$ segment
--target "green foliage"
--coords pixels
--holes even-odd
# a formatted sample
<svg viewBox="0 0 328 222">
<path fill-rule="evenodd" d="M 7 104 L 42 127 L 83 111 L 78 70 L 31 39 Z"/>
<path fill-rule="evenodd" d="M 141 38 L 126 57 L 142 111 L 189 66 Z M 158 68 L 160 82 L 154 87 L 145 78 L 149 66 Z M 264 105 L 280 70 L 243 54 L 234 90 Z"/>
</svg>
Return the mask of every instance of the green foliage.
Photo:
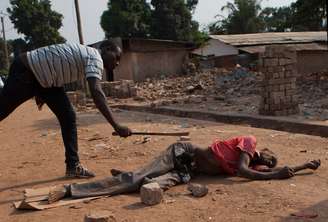
<svg viewBox="0 0 328 222">
<path fill-rule="evenodd" d="M 229 14 L 227 18 L 220 15 L 217 16 L 221 18 L 215 22 L 210 24 L 208 27 L 211 34 L 236 34 L 243 33 L 266 32 L 302 31 L 317 31 L 324 30 L 322 23 L 323 19 L 327 17 L 325 10 L 327 0 L 298 0 L 287 7 L 270 8 L 266 8 L 262 10 L 260 4 L 262 0 L 234 0 L 234 3 L 229 2 L 220 10 L 222 11 L 227 10 Z"/>
<path fill-rule="evenodd" d="M 144 0 L 109 0 L 108 5 L 108 10 L 104 11 L 101 17 L 101 26 L 105 32 L 107 38 L 114 37 L 147 37 L 149 34 L 150 19 L 151 15 L 151 10 L 149 4 Z"/>
<path fill-rule="evenodd" d="M 114 37 L 134 37 L 151 38 L 202 42 L 204 36 L 198 29 L 198 23 L 192 20 L 192 15 L 198 3 L 198 0 L 168 0 L 164 1 L 158 0 L 108 0 L 108 9 L 104 11 L 101 17 L 101 25 L 105 33 L 107 38 Z"/>
<path fill-rule="evenodd" d="M 194 40 L 197 35 L 199 35 L 198 30 L 198 23 L 192 20 L 192 12 L 195 8 L 198 2 L 199 1 L 194 0 L 190 0 L 186 1 L 182 0 L 168 0 L 164 1 L 160 0 L 152 0 L 151 3 L 154 8 L 152 12 L 151 34 L 152 38 L 177 40 L 190 41 Z"/>
<path fill-rule="evenodd" d="M 317 31 L 324 30 L 324 28 L 322 24 L 323 18 L 327 18 L 326 11 L 325 13 L 327 1 L 325 0 L 297 0 L 296 2 L 291 4 L 292 14 L 293 12 L 292 25 L 292 30 L 295 31 Z"/>
<path fill-rule="evenodd" d="M 271 8 L 267 8 L 263 9 L 260 16 L 263 20 L 263 22 L 265 26 L 265 31 L 272 32 L 280 32 L 291 31 L 292 29 L 292 20 L 293 16 L 292 15 L 292 11 L 291 7 L 287 7 Z"/>
<path fill-rule="evenodd" d="M 259 16 L 261 11 L 260 1 L 256 0 L 234 0 L 234 3 L 229 2 L 224 6 L 222 7 L 221 11 L 228 11 L 229 14 L 227 18 L 221 19 L 215 23 L 212 23 L 209 28 L 212 33 L 233 34 L 254 33 L 259 32 L 263 30 L 263 25 L 262 21 Z"/>
<path fill-rule="evenodd" d="M 51 4 L 50 0 L 10 0 L 11 8 L 6 9 L 10 15 L 11 20 L 18 32 L 24 34 L 26 41 L 30 49 L 36 48 L 52 44 L 65 42 L 65 39 L 59 34 L 59 30 L 62 25 L 63 16 L 56 12 L 51 9 Z"/>
</svg>

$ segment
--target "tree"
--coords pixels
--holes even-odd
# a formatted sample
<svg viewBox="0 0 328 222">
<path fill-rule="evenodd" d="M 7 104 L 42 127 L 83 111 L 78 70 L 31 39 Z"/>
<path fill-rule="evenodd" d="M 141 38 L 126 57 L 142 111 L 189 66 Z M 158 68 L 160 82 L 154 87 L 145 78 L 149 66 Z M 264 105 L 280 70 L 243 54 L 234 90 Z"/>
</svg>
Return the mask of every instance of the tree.
<svg viewBox="0 0 328 222">
<path fill-rule="evenodd" d="M 198 27 L 198 23 L 192 20 L 192 14 L 199 0 L 164 0 L 152 0 L 151 3 L 154 9 L 152 11 L 151 34 L 152 38 L 165 39 L 175 40 L 190 41 L 194 40 L 199 36 Z"/>
<path fill-rule="evenodd" d="M 280 32 L 291 31 L 293 26 L 292 22 L 293 16 L 293 12 L 291 7 L 285 7 L 273 8 L 270 7 L 263 9 L 260 15 L 261 19 L 263 19 L 264 26 L 265 26 L 264 30 L 268 32 Z"/>
<path fill-rule="evenodd" d="M 221 8 L 221 11 L 228 11 L 228 18 L 224 18 L 223 16 L 217 15 L 222 18 L 216 22 L 211 24 L 209 28 L 210 28 L 211 32 L 217 32 L 227 34 L 233 34 L 254 33 L 259 32 L 263 30 L 263 22 L 259 16 L 261 11 L 261 7 L 260 5 L 261 1 L 257 0 L 234 0 L 234 3 L 229 2 Z"/>
<path fill-rule="evenodd" d="M 291 4 L 292 11 L 293 15 L 293 17 L 292 21 L 293 25 L 292 29 L 295 31 L 317 31 L 324 30 L 323 23 L 323 19 L 328 17 L 327 16 L 325 11 L 327 2 L 326 0 L 297 0 L 296 2 Z"/>
<path fill-rule="evenodd" d="M 59 34 L 59 30 L 62 25 L 62 21 L 63 17 L 62 15 L 52 10 L 50 0 L 10 0 L 11 8 L 7 9 L 11 20 L 18 32 L 24 34 L 24 38 L 28 45 L 30 49 L 36 48 L 52 44 L 65 42 L 65 39 Z"/>
<path fill-rule="evenodd" d="M 101 26 L 105 32 L 106 38 L 113 37 L 147 37 L 149 34 L 150 21 L 151 13 L 150 5 L 144 0 L 109 0 L 108 5 L 108 10 L 104 11 L 101 17 Z"/>
</svg>

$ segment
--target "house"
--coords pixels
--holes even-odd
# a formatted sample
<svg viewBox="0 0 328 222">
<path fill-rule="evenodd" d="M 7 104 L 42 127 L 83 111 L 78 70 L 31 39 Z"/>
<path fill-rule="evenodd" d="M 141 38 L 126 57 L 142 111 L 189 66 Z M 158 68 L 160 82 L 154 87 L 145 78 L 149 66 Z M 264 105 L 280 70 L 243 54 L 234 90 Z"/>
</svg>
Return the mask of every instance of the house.
<svg viewBox="0 0 328 222">
<path fill-rule="evenodd" d="M 160 78 L 158 77 L 174 74 L 179 74 L 183 73 L 183 65 L 186 61 L 191 50 L 195 49 L 195 45 L 192 43 L 166 40 L 148 39 L 133 38 L 121 39 L 117 38 L 113 41 L 117 41 L 123 50 L 123 54 L 121 58 L 120 64 L 114 71 L 114 80 L 133 80 L 137 82 L 146 80 L 148 78 Z M 101 42 L 93 44 L 96 48 Z"/>
<path fill-rule="evenodd" d="M 197 49 L 196 49 L 191 52 L 192 56 L 200 59 L 199 66 L 200 64 L 200 68 L 222 67 L 227 67 L 234 66 L 236 65 L 237 59 L 239 52 L 238 48 L 235 47 L 229 44 L 227 44 L 217 39 L 211 38 L 201 47 Z"/>
<path fill-rule="evenodd" d="M 233 54 L 234 58 L 234 62 L 242 65 L 246 65 L 252 63 L 256 63 L 259 57 L 260 53 L 264 52 L 266 46 L 276 44 L 284 45 L 292 47 L 297 51 L 298 59 L 298 70 L 300 74 L 307 73 L 316 72 L 328 69 L 328 63 L 327 32 L 284 32 L 282 33 L 263 33 L 249 34 L 227 35 L 211 35 L 208 44 L 200 49 L 194 50 L 192 53 L 200 56 L 211 61 L 214 58 L 219 61 L 230 59 Z M 226 65 L 215 62 L 215 66 Z M 213 50 L 208 50 L 210 48 Z"/>
</svg>

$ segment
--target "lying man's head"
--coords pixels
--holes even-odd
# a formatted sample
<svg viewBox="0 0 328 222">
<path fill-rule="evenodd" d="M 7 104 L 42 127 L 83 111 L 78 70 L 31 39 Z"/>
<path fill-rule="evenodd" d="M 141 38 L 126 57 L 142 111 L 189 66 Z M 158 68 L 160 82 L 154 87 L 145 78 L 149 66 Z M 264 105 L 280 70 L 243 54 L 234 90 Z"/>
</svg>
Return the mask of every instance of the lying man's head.
<svg viewBox="0 0 328 222">
<path fill-rule="evenodd" d="M 278 163 L 278 159 L 274 152 L 266 148 L 264 149 L 263 149 L 258 152 L 257 153 L 252 160 L 251 164 L 254 165 L 264 165 L 270 168 L 272 168 L 276 167 L 277 163 Z"/>
<path fill-rule="evenodd" d="M 102 42 L 99 48 L 100 48 L 101 52 L 101 56 L 104 64 L 105 69 L 109 71 L 115 69 L 116 66 L 118 66 L 121 58 L 122 52 L 121 48 L 115 43 L 113 41 L 107 40 L 103 42 Z"/>
</svg>

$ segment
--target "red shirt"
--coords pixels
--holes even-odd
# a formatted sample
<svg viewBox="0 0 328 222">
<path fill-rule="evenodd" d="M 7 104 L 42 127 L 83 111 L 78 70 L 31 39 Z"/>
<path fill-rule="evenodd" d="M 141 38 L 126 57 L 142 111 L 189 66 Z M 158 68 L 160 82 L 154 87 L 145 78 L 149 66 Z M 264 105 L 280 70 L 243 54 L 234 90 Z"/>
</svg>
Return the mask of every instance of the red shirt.
<svg viewBox="0 0 328 222">
<path fill-rule="evenodd" d="M 217 140 L 210 147 L 218 161 L 224 172 L 231 175 L 235 175 L 237 173 L 239 160 L 240 158 L 240 154 L 243 150 L 243 152 L 247 152 L 251 157 L 252 159 L 256 151 L 256 138 L 253 136 L 241 136 L 239 137 L 238 137 L 223 141 Z"/>
</svg>

